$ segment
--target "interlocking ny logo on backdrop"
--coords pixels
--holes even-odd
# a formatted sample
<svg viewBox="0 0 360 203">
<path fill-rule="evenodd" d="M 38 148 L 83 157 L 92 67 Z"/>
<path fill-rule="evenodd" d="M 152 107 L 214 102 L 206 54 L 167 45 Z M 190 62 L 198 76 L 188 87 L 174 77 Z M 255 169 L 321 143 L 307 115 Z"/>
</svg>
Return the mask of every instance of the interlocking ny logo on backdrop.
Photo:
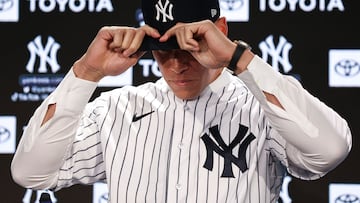
<svg viewBox="0 0 360 203">
<path fill-rule="evenodd" d="M 292 47 L 292 44 L 286 40 L 285 36 L 281 36 L 280 35 L 279 40 L 277 45 L 275 45 L 273 35 L 270 35 L 263 41 L 259 44 L 259 48 L 261 49 L 262 54 L 262 58 L 267 62 L 270 55 L 272 59 L 270 63 L 275 70 L 280 72 L 283 73 L 287 73 L 291 71 L 292 67 L 292 66 L 289 61 L 289 53 Z M 281 71 L 280 69 L 280 65 L 281 63 L 283 69 Z"/>
<path fill-rule="evenodd" d="M 60 48 L 60 44 L 56 42 L 52 36 L 48 36 L 46 41 L 42 42 L 42 37 L 39 35 L 32 40 L 28 43 L 27 47 L 30 54 L 28 62 L 25 68 L 29 74 L 23 74 L 19 75 L 19 84 L 23 91 L 17 91 L 12 93 L 11 99 L 14 102 L 22 101 L 20 102 L 35 102 L 44 100 L 56 87 L 60 83 L 64 76 L 65 75 L 61 73 L 57 73 L 61 68 L 57 60 L 57 53 Z"/>
<path fill-rule="evenodd" d="M 32 73 L 34 72 L 35 62 L 36 64 L 36 58 L 39 57 L 39 62 L 38 73 L 46 73 L 47 71 L 47 64 L 50 66 L 51 70 L 52 74 L 53 73 L 57 72 L 60 68 L 60 66 L 57 61 L 57 52 L 60 47 L 60 45 L 56 42 L 55 41 L 53 37 L 49 36 L 48 35 L 47 41 L 45 46 L 42 45 L 42 40 L 40 35 L 38 35 L 34 40 L 28 43 L 28 49 L 30 53 L 30 58 L 27 65 L 26 66 L 26 70 Z"/>
<path fill-rule="evenodd" d="M 159 0 L 156 5 L 156 12 L 157 10 L 156 20 L 159 21 L 160 19 L 160 15 L 162 15 L 162 22 L 167 22 L 167 19 L 171 21 L 175 20 L 174 19 L 172 13 L 173 8 L 173 4 L 172 4 L 167 0 L 166 1 L 164 5 L 163 4 L 161 0 Z"/>
<path fill-rule="evenodd" d="M 256 137 L 250 132 L 248 136 L 246 136 L 248 131 L 248 127 L 240 124 L 239 129 L 236 136 L 232 142 L 228 146 L 224 141 L 221 136 L 217 125 L 209 128 L 209 130 L 214 140 L 210 138 L 210 137 L 206 132 L 201 138 L 205 144 L 206 148 L 207 154 L 206 160 L 203 167 L 211 171 L 212 171 L 213 167 L 213 160 L 214 152 L 223 157 L 224 161 L 224 168 L 221 177 L 234 177 L 232 167 L 232 163 L 234 164 L 244 173 L 248 168 L 246 161 L 246 151 L 249 145 Z M 240 144 L 237 157 L 232 154 L 232 150 L 239 144 Z M 215 144 L 214 139 L 216 142 Z M 241 140 L 242 142 L 240 145 Z"/>
</svg>

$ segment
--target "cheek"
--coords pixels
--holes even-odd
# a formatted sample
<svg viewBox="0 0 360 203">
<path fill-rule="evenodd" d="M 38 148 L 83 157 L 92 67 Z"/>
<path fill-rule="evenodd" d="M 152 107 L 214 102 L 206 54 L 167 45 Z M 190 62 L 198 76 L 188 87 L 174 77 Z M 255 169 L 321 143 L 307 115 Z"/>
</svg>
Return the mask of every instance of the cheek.
<svg viewBox="0 0 360 203">
<path fill-rule="evenodd" d="M 166 72 L 169 72 L 171 65 L 168 60 L 161 60 L 155 59 L 155 60 L 157 63 L 157 65 L 161 73 L 166 74 Z"/>
<path fill-rule="evenodd" d="M 160 70 L 160 72 L 167 71 L 164 69 L 169 69 L 165 67 L 169 67 L 170 66 L 170 62 L 167 58 L 163 57 L 155 56 L 154 54 L 154 58 L 157 63 L 158 66 Z"/>
</svg>

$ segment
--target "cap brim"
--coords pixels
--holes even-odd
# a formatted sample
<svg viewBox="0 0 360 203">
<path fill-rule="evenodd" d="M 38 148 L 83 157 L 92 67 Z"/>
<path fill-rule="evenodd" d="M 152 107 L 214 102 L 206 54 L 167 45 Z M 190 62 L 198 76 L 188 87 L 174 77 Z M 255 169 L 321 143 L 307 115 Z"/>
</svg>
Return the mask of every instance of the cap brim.
<svg viewBox="0 0 360 203">
<path fill-rule="evenodd" d="M 172 37 L 165 42 L 159 42 L 159 39 L 156 39 L 149 36 L 145 36 L 139 49 L 141 51 L 161 50 L 168 50 L 179 49 L 179 46 L 177 42 L 176 37 Z"/>
</svg>

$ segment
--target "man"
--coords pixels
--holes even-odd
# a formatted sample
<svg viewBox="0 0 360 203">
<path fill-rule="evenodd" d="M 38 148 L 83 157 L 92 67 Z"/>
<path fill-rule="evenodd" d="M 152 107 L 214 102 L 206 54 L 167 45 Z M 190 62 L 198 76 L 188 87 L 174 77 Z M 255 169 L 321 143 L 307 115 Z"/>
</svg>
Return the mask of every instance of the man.
<svg viewBox="0 0 360 203">
<path fill-rule="evenodd" d="M 58 190 L 76 184 L 90 184 L 100 181 L 106 182 L 109 188 L 110 202 L 277 202 L 280 186 L 287 171 L 294 176 L 307 180 L 315 179 L 323 176 L 344 160 L 351 148 L 351 134 L 347 124 L 337 113 L 303 89 L 296 79 L 276 72 L 250 50 L 249 46 L 242 42 L 235 43 L 227 38 L 227 25 L 225 17 L 219 17 L 218 0 L 189 1 L 181 0 L 158 1 L 143 0 L 143 12 L 146 25 L 140 28 L 120 27 L 105 27 L 100 30 L 84 55 L 77 61 L 57 88 L 38 108 L 28 124 L 13 160 L 11 169 L 15 181 L 26 188 Z M 163 77 L 154 83 L 147 83 L 137 87 L 128 86 L 104 93 L 93 101 L 87 103 L 98 83 L 104 76 L 121 74 L 137 62 L 144 52 L 151 50 Z M 160 7 L 173 9 L 166 16 L 161 16 Z"/>
</svg>

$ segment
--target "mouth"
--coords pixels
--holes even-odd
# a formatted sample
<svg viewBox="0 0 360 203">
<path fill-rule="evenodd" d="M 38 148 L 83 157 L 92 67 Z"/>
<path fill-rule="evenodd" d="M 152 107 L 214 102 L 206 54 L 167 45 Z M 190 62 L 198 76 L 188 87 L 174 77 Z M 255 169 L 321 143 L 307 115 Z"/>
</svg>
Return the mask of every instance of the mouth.
<svg viewBox="0 0 360 203">
<path fill-rule="evenodd" d="M 185 79 L 181 79 L 183 80 L 172 80 L 171 82 L 177 86 L 181 87 L 185 87 L 190 85 L 193 81 L 194 80 Z"/>
</svg>

